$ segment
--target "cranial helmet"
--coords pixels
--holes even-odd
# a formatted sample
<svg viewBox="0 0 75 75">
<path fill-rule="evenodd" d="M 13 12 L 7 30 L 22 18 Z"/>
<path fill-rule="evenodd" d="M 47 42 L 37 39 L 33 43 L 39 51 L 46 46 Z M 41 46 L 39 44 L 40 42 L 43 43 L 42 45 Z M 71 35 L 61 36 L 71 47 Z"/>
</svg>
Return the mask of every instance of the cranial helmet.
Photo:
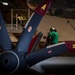
<svg viewBox="0 0 75 75">
<path fill-rule="evenodd" d="M 49 31 L 58 31 L 53 27 L 49 29 L 51 30 Z"/>
</svg>

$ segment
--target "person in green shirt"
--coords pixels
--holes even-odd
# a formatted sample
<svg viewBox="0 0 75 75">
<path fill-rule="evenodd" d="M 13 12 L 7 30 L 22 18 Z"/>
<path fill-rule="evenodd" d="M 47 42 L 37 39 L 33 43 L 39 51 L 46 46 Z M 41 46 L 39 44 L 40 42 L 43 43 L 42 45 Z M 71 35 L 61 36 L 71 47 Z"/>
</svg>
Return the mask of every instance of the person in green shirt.
<svg viewBox="0 0 75 75">
<path fill-rule="evenodd" d="M 48 34 L 48 38 L 49 37 L 51 41 L 51 46 L 53 44 L 57 44 L 58 42 L 58 36 L 59 38 L 58 33 L 56 29 L 52 27 L 51 29 L 50 27 L 50 33 Z"/>
</svg>

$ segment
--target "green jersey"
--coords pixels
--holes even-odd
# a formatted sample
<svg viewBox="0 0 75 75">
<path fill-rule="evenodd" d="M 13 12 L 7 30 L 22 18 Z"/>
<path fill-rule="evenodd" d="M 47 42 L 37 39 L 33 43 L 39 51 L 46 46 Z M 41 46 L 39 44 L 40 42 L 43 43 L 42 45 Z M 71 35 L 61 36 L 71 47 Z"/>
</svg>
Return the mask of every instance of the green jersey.
<svg viewBox="0 0 75 75">
<path fill-rule="evenodd" d="M 51 39 L 51 44 L 55 44 L 58 43 L 58 32 L 53 31 L 48 34 L 48 35 Z"/>
</svg>

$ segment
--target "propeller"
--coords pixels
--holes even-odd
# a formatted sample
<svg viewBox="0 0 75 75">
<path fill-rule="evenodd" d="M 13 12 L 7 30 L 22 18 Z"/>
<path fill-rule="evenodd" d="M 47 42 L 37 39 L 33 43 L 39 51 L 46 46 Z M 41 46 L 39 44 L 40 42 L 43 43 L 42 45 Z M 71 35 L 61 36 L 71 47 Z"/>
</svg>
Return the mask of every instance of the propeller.
<svg viewBox="0 0 75 75">
<path fill-rule="evenodd" d="M 3 17 L 1 11 L 0 12 L 0 46 L 3 51 L 10 50 L 11 50 L 13 45 L 9 37 L 7 30 L 5 26 L 5 21 L 4 23 Z"/>
<path fill-rule="evenodd" d="M 53 0 L 45 0 L 44 2 L 37 7 L 29 19 L 22 33 L 20 38 L 19 39 L 19 40 L 16 45 L 14 51 L 12 48 L 11 42 L 8 36 L 6 29 L 4 25 L 1 13 L 0 12 L 1 17 L 0 18 L 1 30 L 0 34 L 1 32 L 0 36 L 1 34 L 0 38 L 1 38 L 0 41 L 0 45 L 4 51 L 3 50 L 0 54 L 0 73 L 1 75 L 4 74 L 13 74 L 26 73 L 28 70 L 28 73 L 31 73 L 35 75 L 34 71 L 30 71 L 30 67 L 37 63 L 50 57 L 56 56 L 63 53 L 68 52 L 75 51 L 75 42 L 73 43 L 73 47 L 71 51 L 70 48 L 67 48 L 69 44 L 69 46 L 72 44 L 68 43 L 65 43 L 65 42 L 49 46 L 46 47 L 42 49 L 36 51 L 32 53 L 26 54 L 28 52 L 28 48 L 34 33 L 40 22 L 42 18 L 45 14 L 47 11 L 49 7 L 50 6 L 51 6 Z M 3 44 L 1 40 L 2 40 L 3 40 L 7 41 L 4 43 Z M 3 35 L 5 32 L 7 35 Z M 3 39 L 2 38 L 3 36 Z M 36 73 L 37 75 L 37 72 Z"/>
<path fill-rule="evenodd" d="M 5 74 L 12 74 L 22 72 L 22 73 L 25 72 L 25 71 L 28 67 L 29 65 L 27 63 L 27 59 L 25 53 L 29 52 L 28 51 L 28 48 L 34 33 L 40 22 L 43 16 L 44 16 L 48 9 L 51 5 L 53 0 L 46 0 L 42 3 L 36 8 L 26 24 L 21 35 L 21 36 L 18 41 L 16 45 L 14 50 L 13 50 L 11 41 L 7 33 L 6 28 L 5 28 L 3 19 L 1 14 L 0 12 L 0 17 L 1 21 L 0 19 L 1 27 L 1 29 L 0 34 L 1 32 L 0 36 L 1 34 L 0 39 L 1 37 L 0 41 L 0 45 L 2 49 L 3 47 L 4 52 L 3 50 L 0 54 L 0 73 Z M 3 41 L 5 43 L 2 43 L 2 39 Z M 3 35 L 4 34 L 6 35 Z"/>
</svg>

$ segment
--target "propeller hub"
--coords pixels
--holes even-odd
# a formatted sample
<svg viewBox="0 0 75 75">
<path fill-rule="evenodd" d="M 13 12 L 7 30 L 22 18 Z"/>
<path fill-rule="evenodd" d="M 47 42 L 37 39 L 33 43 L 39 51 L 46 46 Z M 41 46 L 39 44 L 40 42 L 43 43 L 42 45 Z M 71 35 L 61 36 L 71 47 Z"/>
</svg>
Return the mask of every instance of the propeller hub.
<svg viewBox="0 0 75 75">
<path fill-rule="evenodd" d="M 11 51 L 5 51 L 1 53 L 0 56 L 0 70 L 3 74 L 4 73 L 8 74 L 13 73 L 19 69 L 21 69 L 23 65 L 25 69 L 26 64 L 25 60 L 21 54 Z M 21 58 L 22 56 L 22 60 Z M 21 67 L 20 68 L 20 66 L 21 66 Z"/>
</svg>

